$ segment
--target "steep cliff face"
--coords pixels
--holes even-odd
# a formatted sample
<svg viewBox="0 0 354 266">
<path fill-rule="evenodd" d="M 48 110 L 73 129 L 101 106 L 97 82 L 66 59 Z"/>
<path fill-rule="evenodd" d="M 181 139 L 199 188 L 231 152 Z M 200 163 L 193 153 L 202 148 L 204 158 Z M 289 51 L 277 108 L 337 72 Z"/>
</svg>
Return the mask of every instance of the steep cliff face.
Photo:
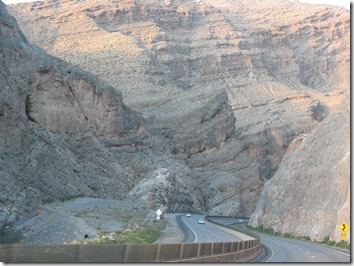
<svg viewBox="0 0 354 266">
<path fill-rule="evenodd" d="M 265 185 L 255 211 L 251 216 L 250 225 L 255 226 L 262 225 L 283 233 L 291 233 L 298 236 L 307 236 L 315 240 L 321 240 L 326 237 L 339 242 L 342 238 L 339 226 L 344 222 L 350 225 L 350 112 L 349 101 L 347 101 L 343 109 L 335 112 L 325 119 L 310 134 L 294 140 L 275 175 Z M 349 235 L 346 240 L 350 240 Z"/>
<path fill-rule="evenodd" d="M 143 113 L 145 117 L 154 117 L 164 123 L 168 119 L 170 131 L 180 131 L 179 117 L 193 117 L 193 111 L 208 104 L 208 97 L 226 90 L 236 121 L 236 135 L 244 144 L 253 158 L 257 161 L 260 180 L 267 180 L 274 174 L 289 144 L 294 137 L 310 131 L 332 111 L 337 108 L 349 83 L 349 13 L 342 8 L 306 4 L 295 1 L 259 1 L 255 4 L 249 1 L 131 1 L 77 1 L 73 0 L 29 3 L 11 6 L 10 10 L 16 17 L 27 36 L 50 53 L 81 66 L 106 79 L 121 89 L 128 106 Z M 189 152 L 180 145 L 175 151 Z M 190 130 L 189 125 L 182 130 Z"/>
<path fill-rule="evenodd" d="M 136 198 L 141 197 L 153 208 L 163 205 L 165 209 L 172 211 L 203 210 L 207 209 L 200 187 L 203 183 L 191 168 L 162 154 L 186 154 L 186 156 L 219 146 L 234 136 L 234 117 L 227 100 L 226 92 L 214 95 L 196 108 L 193 116 L 180 117 L 180 123 L 188 123 L 189 131 L 180 130 L 176 132 L 168 128 L 169 120 L 156 122 L 153 117 L 147 119 L 148 125 L 142 115 L 128 108 L 123 102 L 121 93 L 104 81 L 87 72 L 50 55 L 27 41 L 13 18 L 8 15 L 5 7 L 1 2 L 1 62 L 0 69 L 2 77 L 0 130 L 1 134 L 1 152 L 0 157 L 1 183 L 4 188 L 1 195 L 0 225 L 10 223 L 24 215 L 33 212 L 43 203 L 80 196 L 120 199 L 131 196 Z M 167 169 L 169 187 L 159 183 L 149 187 L 144 182 L 161 175 L 155 169 Z M 139 192 L 139 185 L 128 195 L 129 191 L 140 182 L 144 190 Z M 201 131 L 197 134 L 191 130 L 204 124 Z M 198 192 L 191 195 L 190 190 Z"/>
<path fill-rule="evenodd" d="M 13 18 L 8 15 L 4 4 L 0 3 L 1 36 L 0 59 L 1 86 L 0 91 L 1 110 L 0 123 L 0 167 L 2 192 L 0 202 L 0 225 L 12 222 L 23 214 L 35 211 L 36 207 L 47 201 L 81 195 L 121 198 L 125 197 L 135 180 L 135 174 L 124 171 L 112 154 L 99 143 L 95 136 L 104 133 L 124 135 L 136 133 L 144 127 L 144 120 L 141 115 L 127 108 L 122 102 L 122 95 L 112 87 L 88 73 L 49 55 L 27 41 Z"/>
</svg>

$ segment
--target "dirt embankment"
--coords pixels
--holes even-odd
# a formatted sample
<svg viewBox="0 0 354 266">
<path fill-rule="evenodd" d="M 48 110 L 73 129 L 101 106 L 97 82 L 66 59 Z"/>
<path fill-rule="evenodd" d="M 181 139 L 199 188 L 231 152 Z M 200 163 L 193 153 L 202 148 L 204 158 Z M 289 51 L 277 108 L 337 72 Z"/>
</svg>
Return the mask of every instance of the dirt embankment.
<svg viewBox="0 0 354 266">
<path fill-rule="evenodd" d="M 77 198 L 64 202 L 60 202 L 45 204 L 35 216 L 20 220 L 13 225 L 13 229 L 20 231 L 23 233 L 22 243 L 27 244 L 63 244 L 84 239 L 86 234 L 90 238 L 95 238 L 99 233 L 106 232 L 120 231 L 139 223 L 148 222 L 156 219 L 155 211 L 146 209 L 145 202 L 129 200 L 116 200 L 89 198 Z M 166 214 L 165 218 L 168 222 L 163 235 L 156 242 L 177 242 L 183 240 L 183 234 L 179 229 L 175 219 L 176 214 Z"/>
</svg>

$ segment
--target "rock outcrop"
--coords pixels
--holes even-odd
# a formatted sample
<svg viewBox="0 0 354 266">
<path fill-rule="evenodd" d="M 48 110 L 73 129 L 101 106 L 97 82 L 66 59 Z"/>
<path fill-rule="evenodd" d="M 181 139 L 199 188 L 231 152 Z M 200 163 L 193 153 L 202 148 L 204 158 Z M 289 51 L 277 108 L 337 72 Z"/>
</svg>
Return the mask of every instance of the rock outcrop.
<svg viewBox="0 0 354 266">
<path fill-rule="evenodd" d="M 20 30 L 15 20 L 7 14 L 4 3 L 0 3 L 1 37 L 0 54 L 1 83 L 0 96 L 1 103 L 0 130 L 0 167 L 2 192 L 0 202 L 0 224 L 11 223 L 22 214 L 32 212 L 44 202 L 84 195 L 120 198 L 124 198 L 134 182 L 134 174 L 125 171 L 119 164 L 114 156 L 94 137 L 101 134 L 134 135 L 144 127 L 144 118 L 139 114 L 129 109 L 123 104 L 121 94 L 114 88 L 91 74 L 50 55 L 39 48 L 29 43 Z"/>
<path fill-rule="evenodd" d="M 133 194 L 128 192 L 143 179 L 154 175 L 155 170 L 161 168 L 166 164 L 171 173 L 168 187 L 157 185 L 143 195 L 151 208 L 162 205 L 170 211 L 197 210 L 206 210 L 201 193 L 190 194 L 189 190 L 198 191 L 202 181 L 195 182 L 198 177 L 190 168 L 171 158 L 162 155 L 164 151 L 170 154 L 192 154 L 218 146 L 234 136 L 234 117 L 225 92 L 207 99 L 207 105 L 201 106 L 195 111 L 193 116 L 179 118 L 182 124 L 186 118 L 191 129 L 203 125 L 203 130 L 199 134 L 189 131 L 173 131 L 164 125 L 171 122 L 155 122 L 154 118 L 148 118 L 147 123 L 141 114 L 128 108 L 123 102 L 121 93 L 115 88 L 89 73 L 48 54 L 41 49 L 29 43 L 20 30 L 15 20 L 7 14 L 5 6 L 1 3 L 1 55 L 2 88 L 1 93 L 1 154 L 0 161 L 3 191 L 1 198 L 0 225 L 10 223 L 22 216 L 34 212 L 42 203 L 84 196 L 121 199 Z M 155 195 L 154 190 L 161 191 L 161 196 Z M 134 191 L 140 190 L 138 185 Z"/>
<path fill-rule="evenodd" d="M 21 176 L 13 187 L 23 188 L 24 180 L 32 180 L 28 190 L 18 192 L 28 199 L 27 193 L 35 194 L 36 204 L 46 195 L 50 199 L 80 194 L 104 197 L 132 197 L 146 200 L 151 208 L 163 206 L 170 211 L 184 211 L 195 210 L 218 214 L 249 216 L 253 213 L 265 182 L 277 174 L 284 155 L 290 159 L 294 139 L 315 130 L 339 109 L 349 90 L 350 19 L 349 12 L 342 8 L 300 3 L 296 0 L 282 1 L 231 1 L 227 0 L 173 1 L 133 0 L 116 1 L 108 0 L 50 0 L 8 6 L 10 13 L 17 19 L 22 30 L 29 40 L 53 55 L 71 63 L 67 64 L 27 42 L 13 20 L 2 24 L 0 29 L 11 35 L 13 42 L 7 49 L 16 49 L 5 57 L 2 69 L 11 80 L 2 86 L 0 118 L 7 112 L 6 124 L 0 127 L 2 145 L 10 152 L 3 155 L 3 175 L 14 184 L 14 176 Z M 16 197 L 10 197 L 5 206 L 17 206 Z M 99 79 L 72 64 L 87 70 L 105 80 Z M 50 177 L 46 182 L 40 181 L 43 176 Z M 9 105 L 17 112 L 6 111 Z M 63 192 L 54 193 L 58 187 Z M 63 184 L 71 184 L 62 189 Z"/>
<path fill-rule="evenodd" d="M 344 8 L 305 4 L 294 1 L 260 1 L 255 4 L 249 1 L 131 1 L 71 1 L 40 2 L 14 5 L 9 8 L 19 21 L 22 28 L 29 38 L 48 52 L 91 71 L 120 88 L 128 106 L 143 113 L 145 117 L 155 117 L 159 120 L 172 122 L 172 130 L 178 131 L 180 117 L 190 117 L 193 111 L 204 106 L 212 95 L 226 90 L 236 121 L 236 134 L 259 164 L 259 173 L 261 180 L 267 180 L 274 174 L 291 140 L 298 135 L 309 132 L 332 111 L 337 108 L 349 83 L 349 14 Z M 181 130 L 196 131 L 188 125 Z"/>
<path fill-rule="evenodd" d="M 255 227 L 261 225 L 272 228 L 276 231 L 283 233 L 290 233 L 297 236 L 308 236 L 313 240 L 322 241 L 326 236 L 338 242 L 343 239 L 339 227 L 343 223 L 350 224 L 350 110 L 348 102 L 347 109 L 335 112 L 328 117 L 308 135 L 294 139 L 278 170 L 271 180 L 266 182 L 256 209 L 252 215 L 249 224 Z M 349 235 L 345 240 L 350 240 Z"/>
</svg>

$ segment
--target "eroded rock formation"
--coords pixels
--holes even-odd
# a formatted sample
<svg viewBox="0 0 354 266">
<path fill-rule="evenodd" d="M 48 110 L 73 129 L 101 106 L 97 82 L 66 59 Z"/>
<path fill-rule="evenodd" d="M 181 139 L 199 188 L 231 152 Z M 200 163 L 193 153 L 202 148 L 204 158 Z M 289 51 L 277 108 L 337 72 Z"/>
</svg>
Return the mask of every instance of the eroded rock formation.
<svg viewBox="0 0 354 266">
<path fill-rule="evenodd" d="M 131 174 L 125 172 L 114 157 L 97 140 L 93 135 L 104 133 L 133 134 L 145 125 L 141 115 L 128 109 L 122 102 L 121 94 L 112 87 L 92 75 L 57 58 L 52 57 L 39 48 L 29 43 L 19 29 L 14 19 L 8 15 L 4 4 L 0 2 L 1 59 L 0 63 L 1 79 L 1 89 L 0 146 L 1 154 L 0 161 L 2 193 L 1 197 L 0 224 L 12 222 L 25 212 L 32 212 L 36 207 L 44 202 L 77 195 L 86 195 L 123 198 L 132 185 L 122 180 L 133 178 Z M 80 95 L 79 90 L 86 93 Z"/>
<path fill-rule="evenodd" d="M 182 118 L 180 124 L 187 118 L 189 124 L 195 127 L 203 123 L 206 132 L 195 134 L 189 132 L 169 130 L 162 122 L 154 122 L 154 118 L 148 118 L 148 127 L 142 115 L 124 105 L 121 93 L 115 88 L 89 73 L 48 54 L 41 49 L 29 43 L 19 29 L 15 20 L 10 17 L 2 3 L 1 10 L 1 55 L 2 86 L 1 95 L 1 183 L 4 189 L 1 195 L 1 211 L 0 220 L 2 225 L 13 221 L 25 214 L 32 213 L 42 203 L 57 200 L 64 200 L 72 197 L 85 196 L 120 199 L 128 196 L 128 192 L 145 177 L 154 176 L 156 168 L 168 167 L 171 173 L 168 187 L 158 185 L 146 194 L 150 194 L 155 190 L 161 191 L 162 196 L 144 197 L 151 207 L 166 205 L 167 210 L 178 211 L 195 209 L 206 210 L 203 197 L 198 193 L 190 194 L 189 189 L 198 191 L 201 181 L 193 182 L 189 177 L 199 178 L 189 167 L 163 155 L 162 152 L 191 154 L 218 146 L 234 136 L 234 117 L 225 92 L 208 99 L 207 104 L 194 112 L 195 116 Z"/>
<path fill-rule="evenodd" d="M 178 1 L 126 0 L 122 1 L 53 0 L 7 6 L 29 40 L 48 52 L 95 74 L 115 87 L 72 65 L 45 54 L 39 49 L 27 42 L 17 26 L 5 27 L 15 22 L 4 13 L 4 17 L 13 21 L 1 25 L 2 29 L 10 34 L 17 52 L 11 52 L 4 62 L 2 71 L 11 71 L 6 76 L 17 80 L 2 87 L 9 90 L 0 109 L 0 119 L 9 104 L 6 100 L 16 96 L 17 112 L 10 115 L 17 119 L 6 120 L 13 133 L 0 126 L 1 134 L 5 134 L 4 147 L 16 148 L 24 154 L 21 162 L 16 159 L 16 168 L 6 161 L 4 173 L 8 180 L 14 179 L 10 169 L 33 169 L 27 172 L 51 177 L 48 187 L 39 182 L 30 187 L 39 202 L 45 193 L 53 199 L 79 193 L 104 197 L 129 197 L 145 199 L 151 207 L 164 205 L 170 211 L 204 210 L 214 214 L 249 216 L 253 213 L 264 183 L 276 173 L 284 155 L 290 156 L 289 146 L 298 136 L 312 132 L 339 109 L 349 89 L 349 12 L 342 8 L 300 3 L 296 0 L 282 1 L 230 1 L 224 0 Z M 55 194 L 54 190 L 65 183 L 71 185 L 61 194 Z M 21 172 L 22 179 L 15 187 L 20 187 L 28 177 Z M 42 156 L 46 158 L 40 169 L 33 161 L 41 161 Z M 12 156 L 6 154 L 2 156 L 7 160 Z M 7 70 L 14 63 L 16 68 Z"/>
<path fill-rule="evenodd" d="M 320 241 L 327 237 L 338 242 L 342 240 L 341 231 L 338 226 L 343 223 L 350 224 L 350 114 L 349 101 L 345 101 L 343 110 L 334 112 L 315 128 L 310 134 L 294 139 L 275 175 L 265 185 L 255 211 L 251 217 L 249 225 L 269 227 L 281 233 L 289 233 L 299 236 L 308 236 L 312 239 Z M 345 239 L 350 241 L 350 236 Z"/>
<path fill-rule="evenodd" d="M 196 109 L 204 106 L 208 98 L 220 91 L 226 91 L 236 119 L 236 135 L 249 148 L 252 155 L 259 164 L 259 174 L 262 180 L 267 180 L 274 174 L 288 145 L 294 137 L 310 131 L 323 119 L 338 106 L 349 83 L 349 13 L 342 8 L 306 4 L 295 1 L 260 1 L 254 4 L 249 1 L 130 1 L 107 1 L 63 1 L 41 2 L 11 6 L 11 11 L 16 17 L 31 40 L 52 54 L 79 65 L 108 80 L 122 90 L 127 105 L 142 112 L 146 117 L 154 117 L 164 122 L 178 120 L 183 116 L 189 116 Z M 179 127 L 178 122 L 171 122 Z M 190 126 L 182 129 L 189 130 Z"/>
</svg>

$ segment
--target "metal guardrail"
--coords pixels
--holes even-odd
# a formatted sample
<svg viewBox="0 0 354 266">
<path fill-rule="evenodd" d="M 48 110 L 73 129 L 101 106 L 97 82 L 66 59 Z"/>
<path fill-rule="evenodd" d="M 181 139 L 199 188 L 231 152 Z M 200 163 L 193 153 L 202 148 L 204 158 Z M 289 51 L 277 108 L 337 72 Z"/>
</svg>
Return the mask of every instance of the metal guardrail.
<svg viewBox="0 0 354 266">
<path fill-rule="evenodd" d="M 255 247 L 259 244 L 257 240 L 248 240 L 250 241 L 228 242 L 188 243 L 170 243 L 148 244 L 133 244 L 111 245 L 93 245 L 89 244 L 67 245 L 30 245 L 10 244 L 0 245 L 0 261 L 8 263 L 65 263 L 88 262 L 104 263 L 111 262 L 156 262 L 183 261 L 193 259 L 198 259 L 229 254 L 247 250 Z"/>
<path fill-rule="evenodd" d="M 65 263 L 88 262 L 104 263 L 133 262 L 180 262 L 184 261 L 197 262 L 206 261 L 210 262 L 221 261 L 246 261 L 258 255 L 261 249 L 259 236 L 255 235 L 253 239 L 244 241 L 230 242 L 213 242 L 191 243 L 165 243 L 143 244 L 122 244 L 118 245 L 96 244 L 81 244 L 59 245 L 36 245 L 8 244 L 0 245 L 0 261 L 7 263 Z"/>
<path fill-rule="evenodd" d="M 238 219 L 249 220 L 249 218 L 243 217 L 237 217 L 213 216 L 206 216 L 205 219 L 206 220 L 210 222 L 221 226 L 233 230 L 237 231 L 241 233 L 249 236 L 256 239 L 259 239 L 259 236 L 256 234 L 248 230 L 244 229 L 241 228 L 234 225 L 227 225 L 213 221 L 213 218 L 219 218 L 217 219 L 223 218 L 228 219 L 232 218 L 233 219 Z"/>
</svg>

